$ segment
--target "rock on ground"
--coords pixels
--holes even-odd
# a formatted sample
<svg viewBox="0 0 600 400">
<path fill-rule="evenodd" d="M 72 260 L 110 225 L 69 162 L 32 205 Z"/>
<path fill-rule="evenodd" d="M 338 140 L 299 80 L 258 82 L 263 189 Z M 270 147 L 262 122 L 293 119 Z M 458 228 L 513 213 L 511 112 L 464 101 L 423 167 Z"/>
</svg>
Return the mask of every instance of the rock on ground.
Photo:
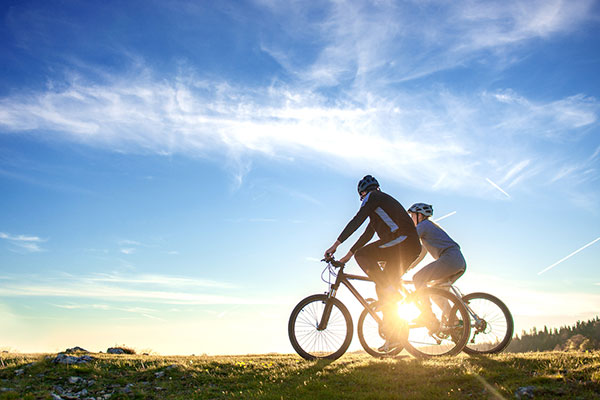
<svg viewBox="0 0 600 400">
<path fill-rule="evenodd" d="M 524 387 L 519 387 L 515 393 L 515 397 L 518 399 L 521 399 L 534 398 L 534 393 L 537 387 L 533 386 L 528 386 Z"/>
<path fill-rule="evenodd" d="M 93 360 L 93 357 L 92 357 L 88 355 L 84 355 L 79 357 L 74 356 L 70 356 L 66 354 L 62 353 L 59 353 L 56 358 L 54 358 L 53 362 L 59 364 L 80 364 L 89 362 Z"/>
</svg>

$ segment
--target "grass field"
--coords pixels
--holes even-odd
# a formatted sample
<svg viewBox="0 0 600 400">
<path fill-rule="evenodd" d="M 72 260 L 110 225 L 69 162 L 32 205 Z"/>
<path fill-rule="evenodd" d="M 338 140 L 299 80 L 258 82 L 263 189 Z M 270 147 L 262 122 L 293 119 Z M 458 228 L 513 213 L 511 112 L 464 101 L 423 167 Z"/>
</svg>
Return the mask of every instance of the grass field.
<svg viewBox="0 0 600 400">
<path fill-rule="evenodd" d="M 390 399 L 486 399 L 515 398 L 519 389 L 525 392 L 521 398 L 550 399 L 600 399 L 600 352 L 587 353 L 573 352 L 548 352 L 542 353 L 507 354 L 482 357 L 461 356 L 422 361 L 404 355 L 394 359 L 378 360 L 364 354 L 348 354 L 333 362 L 308 362 L 294 355 L 196 356 L 165 356 L 89 354 L 94 359 L 88 363 L 70 365 L 53 363 L 56 355 L 0 354 L 0 399 L 230 399 Z"/>
</svg>

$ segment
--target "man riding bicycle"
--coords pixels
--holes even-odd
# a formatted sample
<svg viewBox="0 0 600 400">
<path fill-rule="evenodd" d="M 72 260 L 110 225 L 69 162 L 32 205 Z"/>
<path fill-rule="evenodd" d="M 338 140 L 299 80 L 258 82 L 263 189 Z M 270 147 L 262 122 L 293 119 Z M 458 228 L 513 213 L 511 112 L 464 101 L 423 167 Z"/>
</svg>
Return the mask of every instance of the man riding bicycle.
<svg viewBox="0 0 600 400">
<path fill-rule="evenodd" d="M 370 221 L 364 232 L 344 257 L 338 260 L 343 263 L 347 263 L 353 255 L 361 268 L 376 284 L 376 291 L 379 299 L 384 306 L 382 310 L 387 342 L 397 342 L 395 323 L 398 319 L 397 312 L 393 299 L 397 292 L 395 286 L 409 267 L 417 258 L 421 251 L 421 246 L 415 226 L 405 209 L 398 201 L 391 196 L 381 191 L 378 181 L 370 175 L 366 175 L 358 184 L 358 192 L 362 203 L 358 212 L 346 226 L 336 241 L 325 253 L 326 259 L 334 254 L 338 246 L 354 233 L 368 217 Z M 376 232 L 380 239 L 367 245 Z M 379 263 L 385 263 L 383 270 Z"/>
</svg>

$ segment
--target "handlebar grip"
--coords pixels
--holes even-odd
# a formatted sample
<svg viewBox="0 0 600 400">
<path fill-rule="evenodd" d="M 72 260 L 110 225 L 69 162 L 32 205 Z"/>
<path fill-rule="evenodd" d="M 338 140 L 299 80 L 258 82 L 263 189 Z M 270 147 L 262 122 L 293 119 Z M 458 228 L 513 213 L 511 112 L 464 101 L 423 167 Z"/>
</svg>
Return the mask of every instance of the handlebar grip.
<svg viewBox="0 0 600 400">
<path fill-rule="evenodd" d="M 321 260 L 322 262 L 326 262 L 331 263 L 334 267 L 339 268 L 343 267 L 345 264 L 335 260 L 333 256 L 328 256 L 330 257 L 326 257 Z"/>
</svg>

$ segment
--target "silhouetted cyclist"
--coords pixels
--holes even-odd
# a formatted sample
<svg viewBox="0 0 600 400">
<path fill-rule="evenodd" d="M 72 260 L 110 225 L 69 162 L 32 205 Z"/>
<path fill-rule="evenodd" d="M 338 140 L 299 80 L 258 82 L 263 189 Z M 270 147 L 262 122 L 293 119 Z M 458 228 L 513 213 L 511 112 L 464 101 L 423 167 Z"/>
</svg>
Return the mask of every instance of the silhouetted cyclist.
<svg viewBox="0 0 600 400">
<path fill-rule="evenodd" d="M 378 181 L 370 175 L 366 175 L 358 184 L 358 191 L 362 204 L 357 214 L 346 226 L 336 241 L 325 253 L 325 257 L 333 255 L 339 246 L 361 226 L 368 217 L 369 223 L 365 231 L 344 257 L 338 260 L 343 263 L 347 263 L 353 255 L 361 268 L 376 284 L 376 291 L 380 302 L 384 305 L 382 310 L 387 343 L 390 344 L 398 342 L 395 323 L 398 319 L 396 306 L 393 300 L 397 292 L 395 286 L 408 268 L 419 255 L 421 251 L 421 245 L 413 222 L 402 205 L 391 196 L 381 191 Z M 376 232 L 380 239 L 367 245 Z"/>
</svg>

